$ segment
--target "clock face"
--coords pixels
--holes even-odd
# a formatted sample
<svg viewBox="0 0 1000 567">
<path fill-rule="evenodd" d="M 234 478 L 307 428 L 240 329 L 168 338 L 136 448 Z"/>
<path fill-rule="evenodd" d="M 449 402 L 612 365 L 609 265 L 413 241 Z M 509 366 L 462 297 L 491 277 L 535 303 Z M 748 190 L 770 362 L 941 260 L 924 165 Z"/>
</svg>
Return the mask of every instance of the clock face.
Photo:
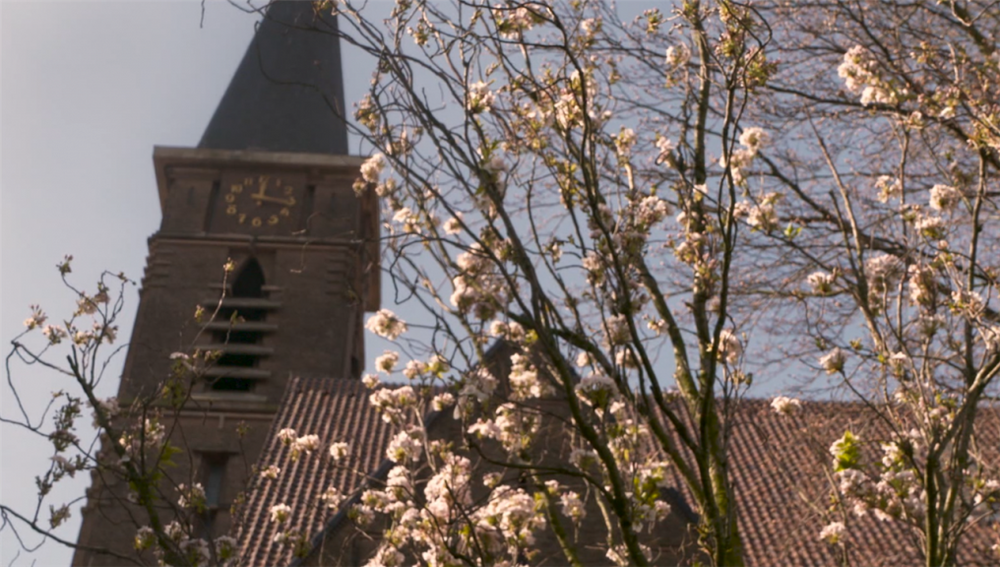
<svg viewBox="0 0 1000 567">
<path fill-rule="evenodd" d="M 220 193 L 221 200 L 216 218 L 220 221 L 217 225 L 233 231 L 260 234 L 288 233 L 296 228 L 299 208 L 303 197 L 304 185 L 304 177 L 300 175 L 286 175 L 273 173 L 249 172 L 232 172 L 223 176 Z"/>
</svg>

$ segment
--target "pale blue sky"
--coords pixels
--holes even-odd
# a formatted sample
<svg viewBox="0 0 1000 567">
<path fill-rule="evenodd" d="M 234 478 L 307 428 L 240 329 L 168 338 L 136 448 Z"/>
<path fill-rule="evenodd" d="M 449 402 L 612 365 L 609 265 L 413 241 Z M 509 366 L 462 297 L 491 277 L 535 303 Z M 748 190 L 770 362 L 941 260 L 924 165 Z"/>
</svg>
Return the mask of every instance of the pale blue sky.
<svg viewBox="0 0 1000 567">
<path fill-rule="evenodd" d="M 119 270 L 138 280 L 145 264 L 146 238 L 157 229 L 160 217 L 151 158 L 153 145 L 195 146 L 252 35 L 255 18 L 222 1 L 207 1 L 203 27 L 200 3 L 193 1 L 50 2 L 37 0 L 25 2 L 0 1 L 0 205 L 1 217 L 0 341 L 5 346 L 18 331 L 31 303 L 42 303 L 53 315 L 69 311 L 74 299 L 62 289 L 54 265 L 65 254 L 74 254 L 77 282 L 90 288 L 101 269 Z M 34 475 L 44 470 L 51 450 L 46 443 L 17 435 L 5 426 L 0 444 L 2 501 L 31 503 Z M 21 368 L 14 371 L 30 406 L 38 406 L 50 392 L 66 386 L 46 373 Z M 22 553 L 14 565 L 67 565 L 71 552 L 57 545 L 48 544 L 29 557 Z M 9 565 L 19 548 L 8 530 L 0 535 L 0 564 Z M 69 540 L 76 540 L 80 506 L 74 506 L 72 521 L 58 533 Z M 130 333 L 136 297 L 132 291 L 121 332 L 125 341 Z M 78 478 L 60 494 L 82 494 L 90 478 Z M 118 373 L 115 369 L 107 386 L 109 396 L 116 389 Z M 6 393 L 2 402 L 5 414 L 13 407 Z"/>
<path fill-rule="evenodd" d="M 91 289 L 102 270 L 121 271 L 138 282 L 142 275 L 147 251 L 146 239 L 159 228 L 160 216 L 152 160 L 153 145 L 195 146 L 246 49 L 258 18 L 223 0 L 207 0 L 203 8 L 197 0 L 49 1 L 0 1 L 0 274 L 0 346 L 20 333 L 31 304 L 41 304 L 52 316 L 69 315 L 76 298 L 63 288 L 54 265 L 66 254 L 75 255 L 73 282 Z M 7 504 L 34 506 L 34 476 L 46 470 L 52 446 L 4 426 L 0 442 L 0 500 Z M 0 565 L 67 565 L 72 551 L 50 542 L 31 554 L 22 553 L 12 535 L 7 529 L 0 536 Z M 14 364 L 13 374 L 26 407 L 42 407 L 53 391 L 72 387 L 51 374 Z M 88 476 L 64 482 L 44 506 L 43 520 L 48 518 L 48 504 L 80 496 L 89 484 Z M 372 68 L 366 58 L 344 46 L 344 77 L 369 77 Z M 131 290 L 121 319 L 120 340 L 129 338 L 138 294 Z M 58 536 L 74 542 L 77 536 L 80 516 L 78 503 L 69 522 L 58 530 Z M 345 83 L 348 104 L 360 98 L 369 84 L 365 79 Z M 103 396 L 116 393 L 121 361 L 108 371 Z M 391 1 L 369 2 L 370 12 L 388 11 Z M 3 415 L 17 407 L 3 389 Z M 38 545 L 39 538 L 25 531 L 27 544 Z M 384 347 L 370 340 L 369 352 Z M 248 6 L 247 0 L 233 0 L 233 4 Z"/>
</svg>

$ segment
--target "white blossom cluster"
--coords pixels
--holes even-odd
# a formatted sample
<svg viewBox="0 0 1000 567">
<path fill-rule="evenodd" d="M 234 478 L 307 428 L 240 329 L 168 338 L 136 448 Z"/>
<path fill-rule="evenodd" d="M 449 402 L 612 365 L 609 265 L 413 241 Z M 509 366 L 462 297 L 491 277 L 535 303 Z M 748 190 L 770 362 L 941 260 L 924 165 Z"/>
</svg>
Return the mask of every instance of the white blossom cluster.
<svg viewBox="0 0 1000 567">
<path fill-rule="evenodd" d="M 892 198 L 898 197 L 902 195 L 902 185 L 898 179 L 891 176 L 883 175 L 877 178 L 875 187 L 880 191 L 877 196 L 877 200 L 883 203 L 887 202 Z"/>
<path fill-rule="evenodd" d="M 885 253 L 876 253 L 865 259 L 864 270 L 869 289 L 869 301 L 873 309 L 881 309 L 884 304 L 884 300 L 891 287 L 895 285 L 903 275 L 905 268 L 903 262 L 896 256 Z"/>
<path fill-rule="evenodd" d="M 384 387 L 375 390 L 369 397 L 370 404 L 381 414 L 384 421 L 388 423 L 401 424 L 408 409 L 415 407 L 417 403 L 417 397 L 413 388 L 407 385 L 398 388 Z"/>
<path fill-rule="evenodd" d="M 497 320 L 491 322 L 489 326 L 489 335 L 496 338 L 501 338 L 513 343 L 518 343 L 524 340 L 526 336 L 524 328 L 520 324 L 515 321 L 507 322 Z"/>
<path fill-rule="evenodd" d="M 819 366 L 828 374 L 835 374 L 843 371 L 846 360 L 846 353 L 838 347 L 837 346 L 819 359 Z"/>
<path fill-rule="evenodd" d="M 764 195 L 755 203 L 748 201 L 742 201 L 737 204 L 734 209 L 734 213 L 736 217 L 745 219 L 747 224 L 756 230 L 766 233 L 770 233 L 779 227 L 779 220 L 775 206 L 781 200 L 781 194 L 772 192 Z"/>
<path fill-rule="evenodd" d="M 328 451 L 331 458 L 334 462 L 341 461 L 347 457 L 350 451 L 350 447 L 348 443 L 344 442 L 336 442 L 331 444 Z"/>
<path fill-rule="evenodd" d="M 461 234 L 463 230 L 462 225 L 464 214 L 460 212 L 456 212 L 455 216 L 449 219 L 443 223 L 442 227 L 447 235 L 456 235 Z"/>
<path fill-rule="evenodd" d="M 100 427 L 98 416 L 98 412 L 100 411 L 105 419 L 109 421 L 117 417 L 122 411 L 119 405 L 116 397 L 110 397 L 102 400 L 98 399 L 97 402 L 97 407 L 93 407 L 93 420 L 92 424 L 95 429 Z"/>
<path fill-rule="evenodd" d="M 856 45 L 847 51 L 838 70 L 839 76 L 845 81 L 845 85 L 848 90 L 855 93 L 861 93 L 861 101 L 862 105 L 880 104 L 893 105 L 897 103 L 901 94 L 905 94 L 905 90 L 898 93 L 891 85 L 881 78 L 877 62 L 873 55 L 862 46 Z"/>
<path fill-rule="evenodd" d="M 136 459 L 145 452 L 158 450 L 165 441 L 165 427 L 156 419 L 144 419 L 138 424 L 125 430 L 119 440 L 119 444 L 124 450 L 126 456 L 120 459 L 124 462 Z"/>
<path fill-rule="evenodd" d="M 538 411 L 530 408 L 520 407 L 512 403 L 508 403 L 498 406 L 492 418 L 481 418 L 468 428 L 468 433 L 479 438 L 492 439 L 498 441 L 505 451 L 512 456 L 522 454 L 530 449 L 541 426 L 541 416 Z"/>
<path fill-rule="evenodd" d="M 495 102 L 496 97 L 487 83 L 480 81 L 470 84 L 466 90 L 467 101 L 466 108 L 469 113 L 473 115 L 490 112 Z"/>
<path fill-rule="evenodd" d="M 800 400 L 783 396 L 778 396 L 773 398 L 770 405 L 773 411 L 778 414 L 788 416 L 794 414 L 801 408 L 801 404 Z"/>
<path fill-rule="evenodd" d="M 420 234 L 421 230 L 421 225 L 420 218 L 416 212 L 407 207 L 401 207 L 395 211 L 392 219 L 394 223 L 401 225 L 402 232 L 406 234 Z"/>
<path fill-rule="evenodd" d="M 319 436 L 314 434 L 299 436 L 295 430 L 291 428 L 284 428 L 278 432 L 277 437 L 284 446 L 289 447 L 289 458 L 294 462 L 303 456 L 310 455 L 319 449 L 321 445 Z"/>
<path fill-rule="evenodd" d="M 376 370 L 386 374 L 392 374 L 399 360 L 399 353 L 387 350 L 384 353 L 376 358 L 374 364 Z"/>
<path fill-rule="evenodd" d="M 574 70 L 568 77 L 557 101 L 553 107 L 555 123 L 563 130 L 571 130 L 583 127 L 585 117 L 593 126 L 599 126 L 609 118 L 609 113 L 602 111 L 597 103 L 598 82 L 590 72 L 582 73 L 578 70 Z"/>
<path fill-rule="evenodd" d="M 368 183 L 377 184 L 380 180 L 381 174 L 385 167 L 386 159 L 382 153 L 375 153 L 364 162 L 361 167 L 361 175 L 363 180 Z"/>
<path fill-rule="evenodd" d="M 192 537 L 192 528 L 176 520 L 163 527 L 163 533 L 177 548 L 181 553 L 185 562 L 193 567 L 214 565 L 225 567 L 235 564 L 237 548 L 237 542 L 235 538 L 225 535 L 219 537 L 210 542 L 202 538 Z M 137 530 L 133 540 L 133 547 L 140 552 L 150 549 L 154 550 L 154 555 L 162 562 L 165 558 L 164 551 L 157 541 L 156 533 L 150 526 L 142 526 Z M 217 562 L 213 564 L 212 547 Z"/>
<path fill-rule="evenodd" d="M 432 565 L 452 565 L 458 560 L 453 553 L 487 553 L 492 557 L 513 561 L 534 543 L 536 532 L 546 526 L 544 511 L 531 494 L 520 488 L 516 489 L 503 485 L 499 474 L 487 475 L 482 485 L 489 492 L 474 499 L 474 477 L 471 460 L 453 452 L 453 444 L 428 440 L 426 431 L 417 424 L 417 417 L 426 405 L 417 398 L 422 394 L 409 389 L 401 396 L 393 394 L 408 387 L 394 389 L 380 387 L 372 393 L 371 402 L 379 412 L 390 412 L 399 429 L 389 444 L 387 455 L 396 465 L 388 472 L 384 487 L 371 486 L 362 493 L 359 502 L 350 508 L 347 516 L 359 526 L 369 525 L 379 516 L 386 517 L 387 527 L 381 545 L 368 565 L 399 565 L 409 553 Z M 498 440 L 514 451 L 525 448 L 524 439 L 531 436 L 532 423 L 539 423 L 538 415 L 510 403 L 497 408 L 490 419 L 483 418 L 469 429 L 471 435 Z M 333 489 L 321 496 L 325 506 L 336 507 L 344 502 L 344 496 Z M 433 474 L 424 482 L 416 482 L 419 471 L 429 464 Z M 489 374 L 480 373 L 476 380 L 479 389 Z M 519 360 L 523 372 L 530 372 L 525 360 Z M 466 396 L 478 403 L 476 396 L 467 392 Z"/>
<path fill-rule="evenodd" d="M 374 187 L 375 194 L 381 197 L 388 197 L 393 195 L 398 188 L 396 179 L 389 177 L 383 181 L 382 176 L 388 162 L 385 154 L 375 151 L 362 165 L 360 169 L 361 176 L 354 181 L 353 188 L 357 196 L 362 196 L 369 187 Z M 377 115 L 369 97 L 361 101 L 355 114 L 362 123 L 369 122 L 373 125 L 377 122 Z M 404 131 L 397 145 L 405 147 L 409 144 Z"/>
<path fill-rule="evenodd" d="M 204 510 L 206 503 L 206 497 L 204 487 L 199 483 L 195 483 L 190 486 L 183 484 L 179 484 L 177 488 L 178 496 L 178 506 L 183 509 L 192 510 L 200 512 Z"/>
<path fill-rule="evenodd" d="M 30 308 L 32 313 L 31 316 L 24 320 L 24 325 L 28 331 L 36 328 L 40 328 L 44 325 L 48 318 L 47 316 L 38 305 L 31 305 Z"/>
<path fill-rule="evenodd" d="M 732 177 L 733 181 L 736 185 L 743 185 L 746 179 L 746 170 L 760 151 L 769 143 L 770 137 L 763 129 L 756 127 L 750 127 L 743 131 L 739 139 L 741 147 L 728 151 L 719 159 L 719 166 L 728 170 Z M 748 210 L 753 205 L 747 205 Z"/>
<path fill-rule="evenodd" d="M 50 345 L 56 345 L 68 338 L 72 340 L 73 344 L 87 352 L 102 344 L 113 344 L 117 337 L 118 327 L 112 323 L 113 316 L 106 307 L 110 300 L 107 287 L 102 281 L 98 283 L 98 292 L 92 296 L 80 291 L 76 309 L 73 313 L 72 318 L 61 325 L 45 325 L 49 318 L 39 305 L 30 305 L 31 315 L 23 321 L 26 331 L 40 330 Z M 81 328 L 77 324 L 77 319 L 83 316 L 90 316 L 92 320 L 90 329 Z"/>
<path fill-rule="evenodd" d="M 936 301 L 938 288 L 935 271 L 929 266 L 921 264 L 913 264 L 908 267 L 907 274 L 907 287 L 910 304 L 914 306 L 923 306 L 927 308 L 932 308 Z"/>
<path fill-rule="evenodd" d="M 960 191 L 953 186 L 941 184 L 936 184 L 930 189 L 929 202 L 929 206 L 933 209 L 942 212 L 948 212 L 954 209 L 957 204 L 961 201 L 962 196 Z"/>
<path fill-rule="evenodd" d="M 823 540 L 832 545 L 838 543 L 844 536 L 846 532 L 846 525 L 842 522 L 831 522 L 822 529 L 819 534 L 819 539 Z"/>
<path fill-rule="evenodd" d="M 679 44 L 668 47 L 665 54 L 665 63 L 670 68 L 676 68 L 686 66 L 691 57 L 691 53 L 690 48 L 685 44 L 681 43 Z"/>
<path fill-rule="evenodd" d="M 598 410 L 602 411 L 608 408 L 613 401 L 616 400 L 619 394 L 618 388 L 613 379 L 600 374 L 592 374 L 581 379 L 579 383 L 575 388 L 577 395 L 582 401 Z"/>
<path fill-rule="evenodd" d="M 549 8 L 542 3 L 529 3 L 511 2 L 504 5 L 492 8 L 492 15 L 496 23 L 496 28 L 500 36 L 506 39 L 518 39 L 526 31 L 530 30 L 537 24 L 544 22 L 543 18 L 549 15 Z"/>
<path fill-rule="evenodd" d="M 738 336 L 731 329 L 723 329 L 719 337 L 719 341 L 717 347 L 717 355 L 719 359 L 730 365 L 736 364 L 743 352 L 743 347 Z"/>
<path fill-rule="evenodd" d="M 927 453 L 923 431 L 915 428 L 881 444 L 882 459 L 873 466 L 866 468 L 859 448 L 860 440 L 848 433 L 831 445 L 830 452 L 834 458 L 837 493 L 858 517 L 872 513 L 880 521 L 896 521 L 916 527 L 921 526 L 926 515 L 927 497 L 919 467 L 923 466 Z M 968 485 L 967 491 L 975 503 L 984 505 L 984 509 L 976 513 L 978 517 L 996 514 L 1000 483 L 993 479 L 984 478 L 980 471 L 968 470 L 962 473 Z M 821 531 L 820 538 L 832 544 L 838 543 L 846 533 L 846 526 L 834 522 Z"/>
<path fill-rule="evenodd" d="M 830 294 L 833 290 L 833 284 L 836 279 L 834 275 L 823 271 L 818 271 L 811 274 L 807 277 L 807 282 L 813 291 L 818 294 Z"/>
<path fill-rule="evenodd" d="M 505 304 L 508 288 L 505 281 L 496 271 L 496 266 L 487 253 L 477 243 L 464 252 L 458 255 L 455 262 L 459 272 L 452 280 L 454 291 L 449 300 L 459 313 L 473 313 L 477 319 L 484 320 L 493 319 L 501 305 Z"/>
<path fill-rule="evenodd" d="M 387 457 L 392 461 L 399 464 L 404 464 L 418 460 L 421 455 L 421 448 L 423 445 L 421 429 L 410 426 L 405 430 L 401 431 L 391 440 L 386 452 Z"/>
<path fill-rule="evenodd" d="M 511 398 L 517 401 L 543 397 L 548 393 L 548 386 L 539 378 L 538 371 L 525 355 L 516 353 L 511 356 L 511 368 L 508 378 L 511 390 Z"/>
<path fill-rule="evenodd" d="M 387 309 L 381 309 L 370 317 L 365 324 L 365 328 L 370 331 L 383 338 L 390 340 L 395 340 L 401 335 L 407 331 L 408 327 L 406 323 L 397 317 L 394 313 Z"/>
</svg>

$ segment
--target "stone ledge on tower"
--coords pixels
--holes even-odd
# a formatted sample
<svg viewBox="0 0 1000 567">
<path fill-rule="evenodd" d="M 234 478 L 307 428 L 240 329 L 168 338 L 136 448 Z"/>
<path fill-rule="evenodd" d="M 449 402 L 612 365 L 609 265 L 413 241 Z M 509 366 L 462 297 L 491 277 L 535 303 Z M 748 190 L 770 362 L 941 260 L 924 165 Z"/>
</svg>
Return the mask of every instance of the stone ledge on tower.
<svg viewBox="0 0 1000 567">
<path fill-rule="evenodd" d="M 361 299 L 367 312 L 380 308 L 380 220 L 378 197 L 370 186 L 359 197 L 352 187 L 366 158 L 344 155 L 156 146 L 153 157 L 163 221 L 154 239 L 195 239 L 206 245 L 213 241 L 239 242 L 252 247 L 299 246 L 308 249 L 329 246 L 345 246 L 353 250 L 353 264 L 347 271 L 357 276 L 351 286 L 363 291 Z M 255 182 L 265 177 L 295 180 L 294 195 L 278 195 L 271 186 L 267 195 Z M 255 215 L 258 210 L 264 219 L 273 213 L 274 226 L 243 223 L 245 214 Z M 232 184 L 234 178 L 249 180 L 244 186 Z M 287 199 L 291 206 L 271 203 Z"/>
</svg>

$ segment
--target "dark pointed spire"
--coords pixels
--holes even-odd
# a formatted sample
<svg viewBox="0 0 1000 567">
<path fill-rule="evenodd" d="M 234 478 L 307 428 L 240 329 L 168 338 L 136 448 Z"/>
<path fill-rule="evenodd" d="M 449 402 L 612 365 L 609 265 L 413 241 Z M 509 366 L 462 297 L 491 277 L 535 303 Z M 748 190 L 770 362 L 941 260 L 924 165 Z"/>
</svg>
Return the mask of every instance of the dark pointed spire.
<svg viewBox="0 0 1000 567">
<path fill-rule="evenodd" d="M 345 124 L 335 115 L 344 112 L 341 60 L 336 18 L 330 15 L 316 13 L 313 1 L 278 0 L 271 4 L 199 143 L 200 148 L 235 150 L 256 150 L 347 155 L 347 137 Z"/>
</svg>

